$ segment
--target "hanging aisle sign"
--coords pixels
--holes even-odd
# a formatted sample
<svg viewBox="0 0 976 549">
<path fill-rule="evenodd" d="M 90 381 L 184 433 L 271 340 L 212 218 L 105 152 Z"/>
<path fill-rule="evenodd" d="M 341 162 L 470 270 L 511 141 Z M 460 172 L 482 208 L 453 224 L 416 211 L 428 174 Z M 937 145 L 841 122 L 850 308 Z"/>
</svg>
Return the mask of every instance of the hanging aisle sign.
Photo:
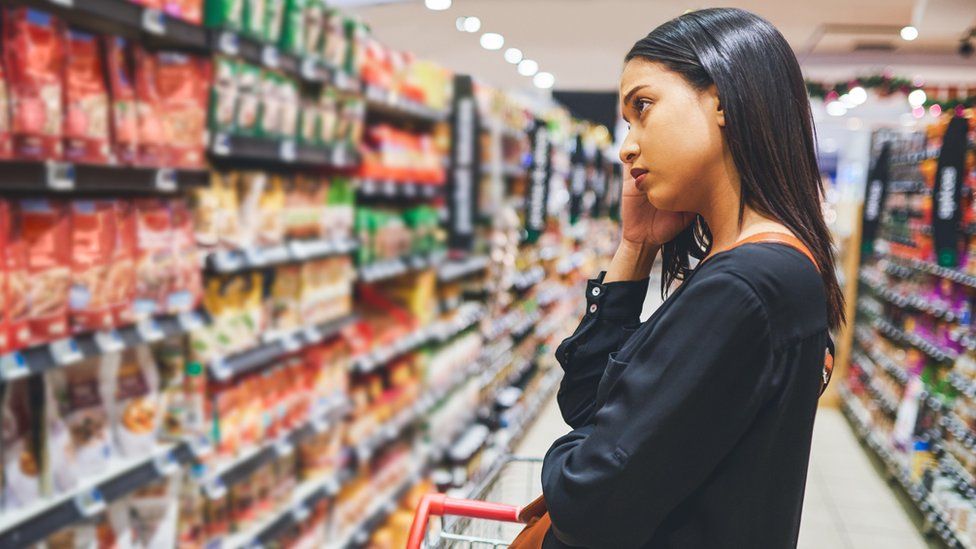
<svg viewBox="0 0 976 549">
<path fill-rule="evenodd" d="M 862 259 L 873 253 L 874 242 L 879 224 L 881 211 L 885 200 L 890 174 L 891 142 L 885 142 L 877 159 L 869 174 L 865 195 L 862 222 Z"/>
<path fill-rule="evenodd" d="M 575 142 L 575 149 L 571 158 L 570 191 L 570 220 L 571 224 L 575 224 L 579 219 L 582 213 L 583 203 L 583 196 L 586 190 L 586 161 L 585 152 L 583 148 L 583 142 L 582 135 L 577 135 Z"/>
<path fill-rule="evenodd" d="M 451 124 L 452 129 L 450 171 L 448 182 L 448 247 L 453 250 L 470 251 L 474 243 L 477 209 L 478 185 L 480 181 L 480 146 L 478 109 L 474 97 L 471 77 L 466 75 L 456 75 L 454 82 L 454 94 Z"/>
<path fill-rule="evenodd" d="M 544 230 L 546 222 L 549 181 L 551 174 L 551 147 L 549 131 L 544 121 L 537 119 L 531 134 L 532 154 L 532 163 L 529 174 L 529 181 L 525 203 L 525 222 L 528 242 L 535 242 Z"/>
<path fill-rule="evenodd" d="M 961 218 L 960 197 L 964 176 L 968 123 L 967 119 L 957 116 L 948 123 L 938 161 L 932 200 L 933 204 L 933 234 L 938 264 L 944 267 L 954 267 L 958 266 L 959 246 L 959 226 Z"/>
</svg>

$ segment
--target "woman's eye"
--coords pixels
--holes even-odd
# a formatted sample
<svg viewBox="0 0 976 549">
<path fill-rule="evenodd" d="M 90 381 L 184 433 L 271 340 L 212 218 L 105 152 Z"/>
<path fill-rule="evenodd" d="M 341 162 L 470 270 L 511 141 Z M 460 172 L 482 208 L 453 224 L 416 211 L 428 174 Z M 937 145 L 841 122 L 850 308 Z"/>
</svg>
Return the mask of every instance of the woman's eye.
<svg viewBox="0 0 976 549">
<path fill-rule="evenodd" d="M 646 108 L 650 106 L 651 102 L 645 99 L 640 99 L 635 102 L 635 108 L 638 114 L 642 115 Z"/>
</svg>

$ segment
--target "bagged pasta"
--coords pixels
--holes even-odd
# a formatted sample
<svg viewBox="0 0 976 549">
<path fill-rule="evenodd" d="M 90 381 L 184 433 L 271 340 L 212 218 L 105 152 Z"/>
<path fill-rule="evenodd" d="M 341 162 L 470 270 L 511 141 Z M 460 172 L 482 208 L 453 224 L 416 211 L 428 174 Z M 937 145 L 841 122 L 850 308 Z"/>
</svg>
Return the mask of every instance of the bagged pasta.
<svg viewBox="0 0 976 549">
<path fill-rule="evenodd" d="M 184 200 L 173 200 L 169 202 L 172 226 L 172 240 L 174 267 L 173 278 L 167 298 L 165 310 L 171 314 L 191 311 L 197 307 L 202 298 L 203 291 L 200 264 L 195 243 L 192 214 Z"/>
<path fill-rule="evenodd" d="M 28 304 L 27 318 L 30 332 L 29 343 L 33 346 L 68 336 L 68 300 L 71 276 L 70 218 L 65 204 L 59 201 L 47 199 L 22 199 L 16 202 L 15 224 L 19 226 L 21 243 L 26 249 L 27 300 Z"/>
<path fill-rule="evenodd" d="M 163 119 L 164 113 L 157 78 L 158 55 L 147 51 L 140 46 L 133 46 L 135 65 L 135 89 L 137 125 L 137 140 L 138 146 L 137 163 L 146 166 L 165 166 L 168 162 L 167 136 Z"/>
<path fill-rule="evenodd" d="M 115 219 L 115 244 L 112 250 L 112 257 L 107 270 L 107 300 L 115 318 L 115 325 L 129 324 L 135 321 L 133 302 L 135 297 L 137 276 L 136 269 L 137 243 L 137 213 L 133 202 L 128 200 L 116 200 L 113 204 Z"/>
<path fill-rule="evenodd" d="M 160 419 L 159 376 L 150 348 L 144 344 L 121 352 L 107 355 L 104 364 L 105 372 L 111 381 L 112 405 L 110 409 L 115 442 L 119 453 L 126 457 L 138 457 L 150 454 L 155 447 Z"/>
<path fill-rule="evenodd" d="M 109 101 L 98 40 L 96 35 L 69 28 L 65 34 L 64 94 L 64 158 L 69 161 L 102 164 L 109 162 Z"/>
<path fill-rule="evenodd" d="M 111 137 L 114 156 L 118 162 L 128 165 L 136 163 L 138 154 L 138 134 L 139 130 L 133 66 L 134 68 L 133 52 L 126 38 L 117 36 L 104 37 L 111 108 Z"/>
<path fill-rule="evenodd" d="M 162 120 L 162 127 L 168 152 L 168 161 L 171 166 L 188 169 L 200 169 L 206 167 L 205 156 L 205 132 L 207 120 L 207 101 L 210 85 L 210 65 L 208 60 L 199 57 L 171 52 L 156 53 L 155 80 Z"/>
<path fill-rule="evenodd" d="M 165 201 L 153 197 L 134 200 L 136 224 L 136 253 L 135 257 L 136 275 L 136 284 L 133 302 L 134 318 L 141 319 L 165 310 L 176 267 L 173 246 L 173 231 L 170 211 Z"/>
<path fill-rule="evenodd" d="M 72 234 L 71 250 L 72 256 L 71 268 L 72 276 L 69 298 L 71 328 L 74 333 L 111 328 L 115 323 L 114 312 L 109 297 L 111 280 L 108 275 L 117 239 L 115 203 L 105 200 L 73 200 L 70 205 Z"/>
</svg>

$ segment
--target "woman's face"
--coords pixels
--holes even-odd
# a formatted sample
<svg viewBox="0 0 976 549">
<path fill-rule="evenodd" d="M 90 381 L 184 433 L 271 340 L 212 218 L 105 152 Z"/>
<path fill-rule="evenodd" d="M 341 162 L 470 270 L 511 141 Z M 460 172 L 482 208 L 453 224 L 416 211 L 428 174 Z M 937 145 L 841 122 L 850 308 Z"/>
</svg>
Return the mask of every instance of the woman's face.
<svg viewBox="0 0 976 549">
<path fill-rule="evenodd" d="M 724 144 L 721 129 L 725 122 L 714 85 L 700 92 L 690 85 L 678 74 L 657 63 L 635 58 L 625 65 L 620 84 L 623 116 L 630 128 L 619 154 L 625 170 L 634 176 L 637 187 L 653 205 L 663 210 L 701 212 L 711 195 L 708 182 L 715 181 L 716 170 L 724 169 L 723 156 Z"/>
</svg>

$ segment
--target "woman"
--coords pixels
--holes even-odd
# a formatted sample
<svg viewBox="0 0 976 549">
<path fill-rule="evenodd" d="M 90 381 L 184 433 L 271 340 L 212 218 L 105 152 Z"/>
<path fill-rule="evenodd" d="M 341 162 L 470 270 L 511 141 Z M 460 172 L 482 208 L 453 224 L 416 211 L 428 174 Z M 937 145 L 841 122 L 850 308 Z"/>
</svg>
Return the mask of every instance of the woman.
<svg viewBox="0 0 976 549">
<path fill-rule="evenodd" d="M 687 13 L 655 29 L 629 51 L 620 84 L 621 107 L 630 129 L 620 154 L 627 175 L 622 206 L 622 240 L 606 272 L 587 285 L 587 311 L 577 331 L 560 345 L 555 354 L 566 372 L 557 398 L 564 418 L 574 430 L 551 445 L 542 469 L 544 494 L 552 522 L 543 547 L 778 548 L 796 545 L 816 406 L 833 346 L 828 331 L 843 323 L 843 299 L 835 277 L 829 234 L 821 215 L 821 192 L 809 104 L 798 63 L 783 36 L 767 21 L 739 9 L 711 9 Z M 660 252 L 663 263 L 662 293 L 680 285 L 645 323 L 638 321 L 652 263 Z M 787 242 L 755 243 L 772 237 Z"/>
</svg>

